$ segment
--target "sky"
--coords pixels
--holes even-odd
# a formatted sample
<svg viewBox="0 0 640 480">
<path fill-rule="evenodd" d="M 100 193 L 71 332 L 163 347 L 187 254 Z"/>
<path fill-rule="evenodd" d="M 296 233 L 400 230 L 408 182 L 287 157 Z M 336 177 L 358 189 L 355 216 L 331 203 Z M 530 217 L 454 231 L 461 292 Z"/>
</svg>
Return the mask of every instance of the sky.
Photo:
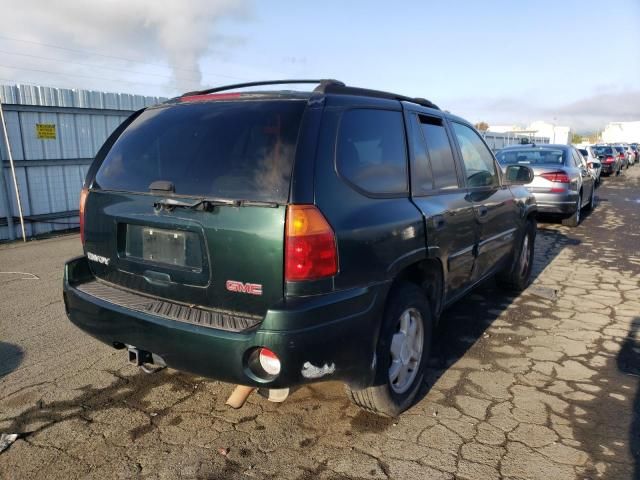
<svg viewBox="0 0 640 480">
<path fill-rule="evenodd" d="M 323 2 L 238 0 L 102 0 L 94 3 L 81 0 L 23 0 L 2 8 L 3 27 L 0 31 L 0 84 L 19 83 L 167 96 L 204 87 L 247 81 L 283 78 L 336 78 L 350 85 L 394 91 L 404 95 L 428 98 L 443 108 L 477 123 L 526 125 L 535 120 L 545 120 L 586 132 L 603 128 L 606 122 L 640 120 L 640 0 L 545 0 L 522 2 L 500 0 L 348 1 L 327 0 Z"/>
</svg>

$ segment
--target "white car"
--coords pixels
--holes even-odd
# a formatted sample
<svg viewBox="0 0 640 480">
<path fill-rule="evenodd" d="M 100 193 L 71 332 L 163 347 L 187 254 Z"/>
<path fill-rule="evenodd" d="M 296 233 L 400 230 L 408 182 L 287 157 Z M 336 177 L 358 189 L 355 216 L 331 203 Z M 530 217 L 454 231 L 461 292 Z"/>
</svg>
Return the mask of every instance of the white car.
<svg viewBox="0 0 640 480">
<path fill-rule="evenodd" d="M 629 160 L 629 165 L 633 165 L 639 162 L 640 160 L 638 157 L 638 152 L 634 151 L 631 145 L 627 145 L 625 144 L 624 146 L 627 150 L 627 152 Z"/>
<path fill-rule="evenodd" d="M 600 183 L 602 167 L 601 163 L 597 156 L 595 155 L 591 146 L 584 146 L 586 147 L 578 148 L 578 150 L 582 155 L 586 161 L 587 167 L 596 180 L 596 184 Z"/>
</svg>

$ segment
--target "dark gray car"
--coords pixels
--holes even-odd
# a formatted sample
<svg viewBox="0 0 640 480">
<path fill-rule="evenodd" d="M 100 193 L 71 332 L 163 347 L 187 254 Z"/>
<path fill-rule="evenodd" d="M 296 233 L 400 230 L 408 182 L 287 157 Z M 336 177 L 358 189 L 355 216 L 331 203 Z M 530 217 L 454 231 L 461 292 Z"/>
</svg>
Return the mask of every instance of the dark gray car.
<svg viewBox="0 0 640 480">
<path fill-rule="evenodd" d="M 532 168 L 534 172 L 534 180 L 526 187 L 535 195 L 539 213 L 559 214 L 564 217 L 562 221 L 564 225 L 575 227 L 581 222 L 581 210 L 586 207 L 590 209 L 594 207 L 595 185 L 595 179 L 584 163 L 582 155 L 573 147 L 566 145 L 542 145 L 528 144 L 508 147 L 499 151 L 496 156 L 503 169 L 510 165 L 526 165 Z"/>
<path fill-rule="evenodd" d="M 601 161 L 602 167 L 602 173 L 608 175 L 619 175 L 623 165 L 614 147 L 607 145 L 594 145 L 593 150 L 597 158 Z"/>
</svg>

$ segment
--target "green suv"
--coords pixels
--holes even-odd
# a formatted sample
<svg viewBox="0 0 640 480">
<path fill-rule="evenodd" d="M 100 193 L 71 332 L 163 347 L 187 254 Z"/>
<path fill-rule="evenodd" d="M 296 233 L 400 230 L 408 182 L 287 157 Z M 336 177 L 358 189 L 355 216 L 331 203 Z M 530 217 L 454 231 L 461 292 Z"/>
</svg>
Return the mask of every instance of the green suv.
<svg viewBox="0 0 640 480">
<path fill-rule="evenodd" d="M 444 309 L 494 273 L 509 288 L 524 289 L 531 274 L 535 235 L 535 200 L 522 185 L 533 178 L 529 167 L 511 165 L 503 175 L 486 143 L 468 122 L 443 111 L 427 100 L 348 86 L 335 80 L 301 81 L 290 80 L 236 85 L 190 93 L 135 113 L 114 132 L 99 151 L 87 175 L 80 204 L 81 236 L 85 255 L 68 261 L 64 274 L 64 303 L 70 320 L 87 333 L 116 348 L 127 348 L 132 363 L 162 365 L 227 382 L 277 391 L 310 382 L 340 380 L 346 384 L 349 397 L 362 408 L 385 415 L 397 415 L 411 405 L 422 382 L 436 323 Z M 243 86 L 317 83 L 312 92 L 286 90 L 238 91 Z"/>
</svg>

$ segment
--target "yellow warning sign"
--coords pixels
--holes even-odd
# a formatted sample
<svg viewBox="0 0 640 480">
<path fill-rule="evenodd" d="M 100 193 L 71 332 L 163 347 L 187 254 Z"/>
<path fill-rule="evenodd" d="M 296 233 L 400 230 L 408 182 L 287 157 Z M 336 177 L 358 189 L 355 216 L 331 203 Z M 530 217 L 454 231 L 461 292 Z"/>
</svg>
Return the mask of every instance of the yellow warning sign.
<svg viewBox="0 0 640 480">
<path fill-rule="evenodd" d="M 38 139 L 56 139 L 56 124 L 36 124 L 36 133 Z"/>
</svg>

